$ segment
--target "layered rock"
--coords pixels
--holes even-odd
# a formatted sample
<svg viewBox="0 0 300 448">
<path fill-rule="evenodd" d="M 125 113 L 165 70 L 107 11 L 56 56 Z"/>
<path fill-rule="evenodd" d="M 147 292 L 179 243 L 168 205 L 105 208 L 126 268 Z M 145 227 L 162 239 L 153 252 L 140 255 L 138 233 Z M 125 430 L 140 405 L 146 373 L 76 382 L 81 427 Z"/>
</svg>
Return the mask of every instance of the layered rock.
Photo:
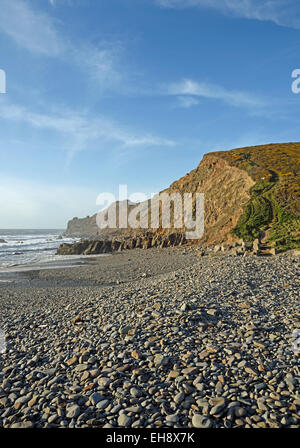
<svg viewBox="0 0 300 448">
<path fill-rule="evenodd" d="M 151 233 L 147 233 L 146 235 L 129 238 L 122 240 L 115 239 L 109 240 L 84 240 L 72 244 L 66 243 L 61 244 L 57 251 L 57 255 L 92 255 L 110 253 L 124 250 L 137 248 L 146 249 L 153 247 L 172 247 L 182 245 L 186 243 L 184 234 L 180 233 L 171 233 L 168 235 L 162 235 Z"/>
<path fill-rule="evenodd" d="M 205 231 L 201 243 L 206 244 L 215 244 L 226 240 L 230 241 L 235 240 L 234 236 L 230 235 L 230 230 L 236 225 L 245 205 L 249 200 L 250 196 L 249 191 L 254 182 L 245 171 L 238 168 L 232 167 L 225 161 L 214 156 L 206 155 L 197 168 L 179 180 L 175 182 L 167 189 L 161 192 L 169 194 L 179 193 L 182 195 L 185 193 L 204 193 L 205 197 L 205 210 L 204 223 Z M 65 235 L 72 237 L 80 237 L 94 239 L 100 239 L 111 240 L 115 238 L 120 239 L 135 238 L 137 235 L 143 239 L 148 231 L 142 228 L 132 229 L 129 224 L 126 229 L 112 228 L 100 229 L 97 224 L 97 216 L 96 214 L 91 217 L 81 219 L 75 218 L 68 222 L 68 226 Z M 163 229 L 160 223 L 159 229 L 150 229 L 155 234 L 163 234 L 166 236 L 171 233 L 180 233 L 187 232 L 185 226 L 179 229 L 174 228 L 172 224 L 175 218 L 171 210 L 171 227 L 168 229 Z M 131 204 L 128 208 L 128 214 L 137 206 L 146 206 L 151 203 L 148 201 L 141 204 Z M 149 212 L 149 222 L 151 222 L 151 212 Z M 118 213 L 118 202 L 117 204 L 117 215 Z"/>
<path fill-rule="evenodd" d="M 229 244 L 241 238 L 246 241 L 254 242 L 263 230 L 267 234 L 266 243 L 270 244 L 280 251 L 300 247 L 300 143 L 289 143 L 287 144 L 276 144 L 236 149 L 229 151 L 222 151 L 206 154 L 196 169 L 187 174 L 161 193 L 167 194 L 204 193 L 205 199 L 204 233 L 202 238 L 195 242 L 205 246 L 219 244 L 225 242 Z M 69 222 L 66 232 L 67 236 L 106 240 L 121 239 L 145 238 L 147 230 L 151 230 L 155 234 L 183 233 L 191 229 L 181 228 L 175 228 L 172 224 L 177 216 L 171 216 L 171 225 L 169 229 L 162 229 L 161 222 L 157 229 L 132 229 L 129 225 L 126 229 L 113 228 L 100 229 L 97 225 L 96 214 L 91 217 L 81 219 L 75 218 Z M 128 204 L 128 211 L 147 204 L 147 202 L 139 204 Z"/>
</svg>

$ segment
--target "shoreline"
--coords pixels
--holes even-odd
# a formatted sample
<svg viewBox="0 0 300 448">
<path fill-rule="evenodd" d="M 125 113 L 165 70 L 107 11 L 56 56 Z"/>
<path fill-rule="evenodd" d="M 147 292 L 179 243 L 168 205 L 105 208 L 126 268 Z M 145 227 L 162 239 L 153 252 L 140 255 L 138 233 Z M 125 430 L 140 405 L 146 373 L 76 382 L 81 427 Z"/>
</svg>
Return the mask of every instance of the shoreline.
<svg viewBox="0 0 300 448">
<path fill-rule="evenodd" d="M 0 267 L 0 283 L 4 283 L 7 281 L 13 282 L 15 278 L 16 281 L 22 278 L 22 274 L 26 274 L 27 273 L 32 275 L 35 271 L 51 270 L 62 269 L 68 269 L 72 268 L 85 266 L 91 264 L 95 258 L 104 257 L 111 255 L 109 254 L 97 254 L 99 255 L 77 256 L 70 256 L 69 255 L 70 259 L 63 258 L 62 260 L 39 262 L 29 263 L 5 267 Z"/>
<path fill-rule="evenodd" d="M 12 285 L 25 285 L 31 287 L 35 287 L 86 286 L 92 286 L 97 285 L 101 286 L 116 285 L 133 281 L 143 277 L 143 275 L 158 275 L 178 269 L 186 262 L 187 258 L 191 258 L 197 262 L 197 253 L 193 249 L 181 248 L 165 248 L 163 249 L 156 248 L 152 249 L 141 249 L 125 250 L 121 252 L 115 252 L 108 254 L 69 256 L 77 258 L 72 260 L 64 259 L 60 261 L 33 264 L 20 267 L 16 267 L 0 272 L 0 288 L 8 279 Z"/>
</svg>

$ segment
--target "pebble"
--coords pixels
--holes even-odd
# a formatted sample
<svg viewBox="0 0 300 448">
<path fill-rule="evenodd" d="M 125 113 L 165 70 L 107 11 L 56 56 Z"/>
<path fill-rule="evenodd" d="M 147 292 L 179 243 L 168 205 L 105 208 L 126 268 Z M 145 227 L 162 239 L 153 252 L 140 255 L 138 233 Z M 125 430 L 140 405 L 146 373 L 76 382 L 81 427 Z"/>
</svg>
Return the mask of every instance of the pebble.
<svg viewBox="0 0 300 448">
<path fill-rule="evenodd" d="M 298 357 L 294 353 L 288 337 L 297 326 L 298 286 L 295 279 L 299 269 L 299 260 L 288 256 L 238 258 L 225 256 L 221 258 L 197 257 L 187 251 L 179 266 L 180 252 L 167 263 L 168 248 L 157 255 L 156 250 L 141 251 L 140 262 L 126 267 L 126 277 L 116 286 L 116 281 L 106 282 L 106 286 L 96 284 L 106 267 L 99 264 L 78 268 L 75 281 L 83 281 L 81 287 L 61 288 L 56 284 L 55 288 L 22 287 L 16 288 L 1 286 L 0 297 L 0 325 L 7 331 L 7 352 L 1 355 L 0 392 L 0 427 L 88 427 L 99 426 L 109 428 L 170 427 L 179 428 L 192 426 L 196 428 L 222 427 L 293 427 L 299 425 L 298 415 L 300 406 Z M 152 273 L 140 283 L 141 271 L 135 271 L 133 266 L 142 267 Z M 31 281 L 39 283 L 44 276 L 57 276 L 51 271 L 44 271 Z M 58 274 L 62 277 L 75 275 L 74 270 L 65 269 Z M 122 276 L 123 268 L 117 267 L 118 275 Z M 117 275 L 113 269 L 104 275 Z M 147 265 L 147 256 L 151 261 L 151 268 Z M 80 279 L 82 268 L 85 276 Z M 96 283 L 88 285 L 89 279 Z M 167 269 L 161 267 L 166 262 Z"/>
<path fill-rule="evenodd" d="M 179 404 L 184 400 L 185 396 L 186 395 L 182 392 L 179 392 L 174 398 L 174 402 L 177 404 Z"/>
<path fill-rule="evenodd" d="M 205 416 L 198 414 L 194 414 L 193 418 L 192 419 L 192 423 L 193 427 L 198 428 L 210 428 L 212 427 L 212 423 L 210 419 Z"/>
<path fill-rule="evenodd" d="M 179 418 L 178 415 L 174 414 L 172 415 L 167 415 L 166 417 L 166 421 L 169 422 L 174 423 L 178 422 Z"/>
<path fill-rule="evenodd" d="M 209 403 L 212 407 L 210 411 L 211 416 L 212 415 L 219 414 L 223 409 L 225 405 L 225 399 L 222 397 L 218 397 L 220 398 L 213 398 L 209 400 Z"/>
<path fill-rule="evenodd" d="M 66 417 L 70 419 L 72 419 L 78 417 L 80 413 L 80 408 L 79 406 L 75 404 L 67 408 L 66 413 Z"/>
<path fill-rule="evenodd" d="M 244 417 L 248 414 L 247 413 L 245 409 L 241 407 L 236 407 L 234 410 L 235 415 L 237 418 Z"/>
<path fill-rule="evenodd" d="M 125 414 L 123 413 L 119 415 L 118 420 L 118 426 L 124 427 L 128 427 L 131 421 L 131 420 L 132 419 Z"/>
<path fill-rule="evenodd" d="M 100 401 L 96 404 L 96 408 L 99 409 L 104 409 L 108 407 L 109 401 L 110 400 L 105 399 Z"/>
<path fill-rule="evenodd" d="M 90 402 L 94 405 L 98 405 L 96 404 L 98 403 L 102 400 L 103 400 L 104 397 L 98 393 L 96 392 L 91 394 L 89 400 L 90 398 Z"/>
</svg>

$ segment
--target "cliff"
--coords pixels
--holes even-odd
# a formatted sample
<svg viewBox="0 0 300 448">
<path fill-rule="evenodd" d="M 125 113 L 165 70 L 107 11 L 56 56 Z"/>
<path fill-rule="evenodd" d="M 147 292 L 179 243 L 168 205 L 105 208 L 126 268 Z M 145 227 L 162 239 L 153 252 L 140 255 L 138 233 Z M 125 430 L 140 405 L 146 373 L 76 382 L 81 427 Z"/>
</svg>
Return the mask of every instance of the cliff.
<svg viewBox="0 0 300 448">
<path fill-rule="evenodd" d="M 203 237 L 199 242 L 203 245 L 217 244 L 223 242 L 233 242 L 240 238 L 246 241 L 252 241 L 259 237 L 264 237 L 265 241 L 280 250 L 300 247 L 300 242 L 300 143 L 284 143 L 242 148 L 232 150 L 209 153 L 204 156 L 198 167 L 175 182 L 163 192 L 172 194 L 176 192 L 185 193 L 205 193 L 205 229 Z M 102 230 L 97 227 L 96 214 L 91 217 L 80 219 L 75 218 L 69 222 L 66 232 L 67 236 L 77 236 L 98 239 L 127 238 L 145 234 L 145 230 L 121 229 L 108 229 Z M 174 227 L 167 231 L 162 229 L 157 230 L 155 234 L 167 234 L 174 231 Z M 182 227 L 181 232 L 187 230 Z M 137 206 L 131 204 L 131 208 Z"/>
<path fill-rule="evenodd" d="M 96 214 L 91 217 L 87 216 L 86 218 L 82 218 L 74 217 L 72 220 L 68 221 L 67 228 L 64 234 L 64 235 L 74 237 L 85 237 L 96 236 L 98 230 L 96 222 Z"/>
</svg>

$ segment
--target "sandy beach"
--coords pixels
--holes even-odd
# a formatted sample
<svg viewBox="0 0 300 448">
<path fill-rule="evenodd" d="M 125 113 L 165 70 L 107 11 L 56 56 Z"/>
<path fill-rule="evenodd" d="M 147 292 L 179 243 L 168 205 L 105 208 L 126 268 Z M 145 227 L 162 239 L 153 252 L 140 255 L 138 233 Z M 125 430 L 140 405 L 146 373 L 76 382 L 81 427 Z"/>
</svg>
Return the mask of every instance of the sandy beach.
<svg viewBox="0 0 300 448">
<path fill-rule="evenodd" d="M 7 349 L 1 356 L 0 391 L 0 427 L 98 427 L 113 428 L 172 427 L 176 428 L 241 427 L 299 427 L 299 359 L 292 333 L 299 325 L 299 258 L 291 255 L 268 257 L 197 256 L 197 250 L 173 249 L 134 250 L 87 260 L 87 264 L 59 269 L 44 269 L 11 274 L 9 278 L 1 274 L 0 293 L 0 327 L 5 330 Z"/>
</svg>

